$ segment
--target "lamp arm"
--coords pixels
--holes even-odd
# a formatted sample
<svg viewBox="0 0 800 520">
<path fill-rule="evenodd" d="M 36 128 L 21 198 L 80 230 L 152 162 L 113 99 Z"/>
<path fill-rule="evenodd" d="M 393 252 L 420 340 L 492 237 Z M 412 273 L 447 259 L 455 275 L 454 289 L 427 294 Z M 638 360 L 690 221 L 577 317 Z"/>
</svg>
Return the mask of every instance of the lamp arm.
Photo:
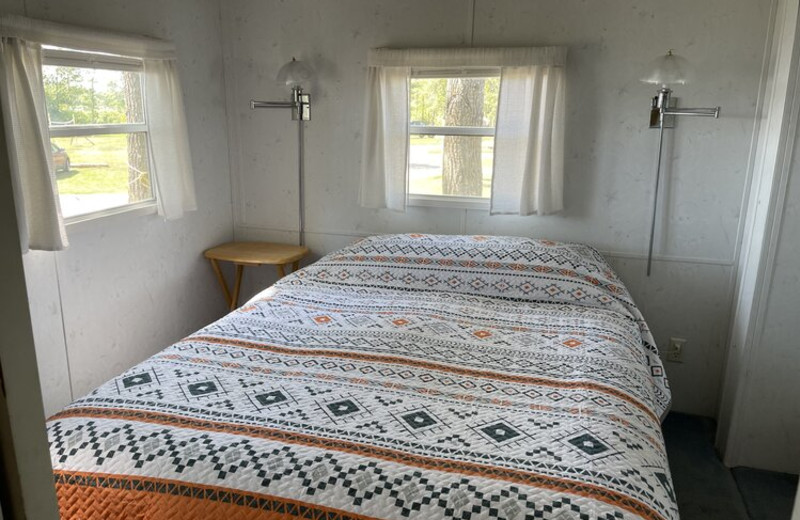
<svg viewBox="0 0 800 520">
<path fill-rule="evenodd" d="M 250 109 L 263 108 L 291 108 L 295 107 L 295 103 L 292 101 L 264 101 L 250 100 Z"/>
<path fill-rule="evenodd" d="M 717 106 L 718 107 L 704 108 L 671 108 L 665 107 L 661 109 L 664 115 L 681 116 L 698 116 L 719 118 L 721 107 Z"/>
</svg>

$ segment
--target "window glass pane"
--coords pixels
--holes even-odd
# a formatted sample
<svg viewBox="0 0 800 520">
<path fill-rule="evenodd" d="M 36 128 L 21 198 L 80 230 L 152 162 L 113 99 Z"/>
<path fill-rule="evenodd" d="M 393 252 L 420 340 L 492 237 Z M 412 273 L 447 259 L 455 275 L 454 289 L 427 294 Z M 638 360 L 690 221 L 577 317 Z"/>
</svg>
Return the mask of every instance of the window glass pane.
<svg viewBox="0 0 800 520">
<path fill-rule="evenodd" d="M 46 102 L 50 126 L 135 123 L 144 123 L 141 73 L 125 71 L 49 65 L 44 65 L 43 74 Z"/>
<path fill-rule="evenodd" d="M 117 207 L 132 203 L 153 200 L 148 154 L 145 133 L 131 133 L 74 137 L 52 138 L 53 158 L 63 215 L 69 217 Z"/>
<path fill-rule="evenodd" d="M 488 198 L 490 196 L 494 143 L 494 137 L 464 136 L 424 136 L 412 135 L 410 139 L 409 182 L 409 193 L 423 195 L 468 196 Z"/>
<path fill-rule="evenodd" d="M 461 126 L 494 127 L 496 119 L 497 103 L 499 88 L 499 77 L 480 78 L 459 77 L 455 78 L 411 78 L 409 98 L 410 122 L 411 126 Z"/>
</svg>

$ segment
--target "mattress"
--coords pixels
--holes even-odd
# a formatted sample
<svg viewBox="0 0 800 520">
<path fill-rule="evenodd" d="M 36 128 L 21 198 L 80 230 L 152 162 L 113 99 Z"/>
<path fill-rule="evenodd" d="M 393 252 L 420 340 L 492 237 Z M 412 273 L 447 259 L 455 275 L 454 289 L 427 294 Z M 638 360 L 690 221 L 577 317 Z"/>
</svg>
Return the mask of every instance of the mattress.
<svg viewBox="0 0 800 520">
<path fill-rule="evenodd" d="M 60 511 L 64 519 L 330 518 L 520 519 L 595 520 L 679 518 L 659 422 L 671 401 L 668 385 L 652 336 L 626 288 L 599 253 L 585 245 L 510 237 L 409 235 L 369 237 L 288 276 L 235 311 L 114 378 L 52 417 L 47 426 Z"/>
</svg>

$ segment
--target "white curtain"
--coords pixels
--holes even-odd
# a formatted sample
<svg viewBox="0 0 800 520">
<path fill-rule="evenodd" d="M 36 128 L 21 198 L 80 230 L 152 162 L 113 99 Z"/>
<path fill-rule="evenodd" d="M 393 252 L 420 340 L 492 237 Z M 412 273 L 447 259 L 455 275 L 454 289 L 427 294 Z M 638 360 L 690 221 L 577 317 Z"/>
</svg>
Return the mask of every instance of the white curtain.
<svg viewBox="0 0 800 520">
<path fill-rule="evenodd" d="M 174 59 L 169 60 L 144 60 L 145 84 L 145 102 L 147 110 L 150 145 L 156 187 L 159 214 L 168 219 L 180 218 L 183 212 L 197 209 L 191 158 L 183 100 L 176 63 Z"/>
<path fill-rule="evenodd" d="M 564 101 L 565 93 L 564 68 L 548 66 L 502 67 L 494 148 L 494 159 L 490 214 L 515 214 L 520 215 L 547 214 L 559 211 L 563 208 Z"/>
<path fill-rule="evenodd" d="M 369 66 L 367 80 L 364 135 L 359 203 L 364 207 L 377 208 L 386 208 L 398 211 L 404 211 L 406 206 L 406 196 L 409 136 L 408 80 L 410 72 L 410 67 L 391 67 Z"/>
<path fill-rule="evenodd" d="M 29 249 L 48 250 L 61 250 L 68 244 L 62 217 L 55 180 L 42 79 L 42 56 L 40 44 L 22 41 L 16 38 L 2 37 L 0 41 L 0 94 L 8 153 L 22 250 L 26 253 Z"/>
<path fill-rule="evenodd" d="M 491 214 L 543 214 L 561 210 L 563 205 L 563 144 L 566 47 L 521 47 L 508 48 L 372 49 L 368 57 L 367 84 L 362 166 L 359 202 L 363 206 L 404 211 L 406 203 L 408 166 L 408 133 L 409 117 L 408 84 L 413 68 L 464 72 L 470 69 L 500 68 L 501 75 L 495 143 Z"/>
</svg>

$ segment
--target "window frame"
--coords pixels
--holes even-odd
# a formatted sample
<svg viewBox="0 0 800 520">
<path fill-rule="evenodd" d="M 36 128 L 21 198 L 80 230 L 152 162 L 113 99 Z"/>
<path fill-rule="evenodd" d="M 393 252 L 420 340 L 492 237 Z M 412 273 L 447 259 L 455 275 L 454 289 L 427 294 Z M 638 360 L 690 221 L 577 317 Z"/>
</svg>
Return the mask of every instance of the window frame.
<svg viewBox="0 0 800 520">
<path fill-rule="evenodd" d="M 406 189 L 407 204 L 410 206 L 486 210 L 490 208 L 491 195 L 486 197 L 420 194 L 410 192 L 410 162 L 407 174 L 409 178 Z M 409 93 L 410 91 L 410 82 L 415 79 L 466 78 L 501 78 L 501 67 L 462 68 L 424 67 L 412 67 L 409 79 Z M 409 154 L 410 152 L 410 137 L 414 135 L 495 137 L 496 131 L 496 120 L 494 126 L 489 127 L 477 126 L 450 126 L 412 125 L 409 116 Z"/>
<path fill-rule="evenodd" d="M 53 126 L 48 122 L 49 138 L 79 137 L 97 135 L 144 133 L 146 137 L 149 174 L 152 195 L 150 199 L 75 215 L 64 217 L 65 226 L 125 213 L 132 213 L 144 215 L 157 213 L 158 197 L 156 179 L 149 139 L 149 122 L 144 84 L 144 65 L 142 59 L 98 52 L 42 46 L 42 66 L 58 66 L 109 70 L 125 72 L 138 72 L 141 76 L 143 121 L 139 123 L 60 125 Z M 58 197 L 62 197 L 59 190 Z"/>
</svg>

